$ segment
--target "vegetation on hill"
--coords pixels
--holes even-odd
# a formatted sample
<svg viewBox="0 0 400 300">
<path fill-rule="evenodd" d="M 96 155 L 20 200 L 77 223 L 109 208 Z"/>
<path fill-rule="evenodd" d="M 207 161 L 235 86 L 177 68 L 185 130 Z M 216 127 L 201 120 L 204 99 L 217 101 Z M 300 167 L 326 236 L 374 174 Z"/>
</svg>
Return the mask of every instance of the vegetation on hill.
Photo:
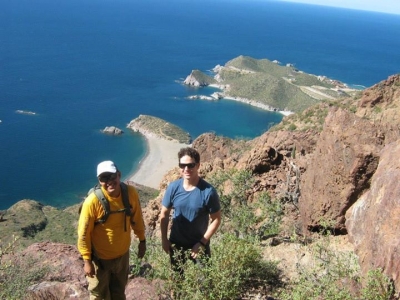
<svg viewBox="0 0 400 300">
<path fill-rule="evenodd" d="M 174 140 L 180 143 L 190 144 L 191 140 L 190 133 L 186 132 L 179 127 L 171 123 L 159 118 L 153 116 L 147 115 L 141 115 L 129 123 L 127 127 L 135 131 L 139 131 L 145 135 L 154 135 L 160 138 L 168 140 Z"/>
<path fill-rule="evenodd" d="M 305 73 L 297 69 L 292 65 L 283 66 L 276 62 L 272 62 L 267 59 L 256 59 L 245 56 L 241 56 L 229 61 L 222 67 L 215 67 L 218 84 L 225 87 L 224 92 L 226 96 L 255 101 L 268 106 L 281 110 L 286 110 L 296 112 L 300 112 L 324 99 L 336 99 L 356 92 L 349 89 L 342 83 L 338 81 L 329 79 L 323 76 L 317 76 Z M 202 83 L 208 82 L 212 83 L 213 78 L 197 70 L 196 73 L 192 72 L 192 76 L 195 76 L 198 81 Z"/>
<path fill-rule="evenodd" d="M 316 130 L 318 132 L 322 131 L 323 126 L 330 107 L 340 107 L 349 111 L 353 112 L 356 110 L 355 101 L 358 101 L 361 97 L 361 93 L 359 92 L 355 93 L 351 101 L 347 98 L 336 100 L 323 100 L 315 105 L 309 107 L 302 111 L 298 113 L 287 116 L 278 124 L 270 128 L 269 132 L 270 131 L 288 130 L 289 131 L 306 131 L 310 129 Z"/>
<path fill-rule="evenodd" d="M 147 242 L 148 248 L 145 258 L 147 265 L 152 266 L 143 272 L 140 262 L 133 252 L 131 256 L 132 276 L 139 276 L 155 281 L 161 280 L 163 283 L 159 288 L 160 299 L 181 299 L 264 299 L 265 294 L 274 296 L 267 299 L 293 300 L 316 300 L 320 299 L 355 300 L 392 300 L 393 290 L 389 280 L 378 270 L 372 270 L 366 277 L 362 277 L 354 254 L 344 251 L 339 253 L 331 251 L 329 231 L 323 231 L 316 243 L 307 246 L 307 241 L 294 235 L 287 238 L 289 243 L 310 248 L 312 255 L 307 265 L 299 263 L 299 277 L 290 282 L 286 281 L 278 267 L 278 262 L 263 258 L 263 249 L 266 245 L 266 238 L 279 235 L 284 210 L 291 206 L 278 199 L 271 199 L 267 193 L 263 193 L 257 201 L 248 201 L 246 193 L 253 183 L 254 179 L 251 173 L 245 170 L 230 170 L 221 172 L 207 179 L 219 190 L 223 209 L 223 223 L 213 240 L 213 256 L 207 260 L 200 258 L 201 268 L 189 261 L 182 265 L 186 276 L 177 278 L 170 267 L 168 254 L 163 253 L 160 239 L 150 237 Z M 40 281 L 50 270 L 38 263 L 18 260 L 11 264 L 1 257 L 12 254 L 14 243 L 7 247 L 0 246 L 0 297 L 8 299 L 22 299 L 28 286 Z M 24 208 L 41 206 L 36 203 L 20 203 Z M 40 296 L 36 297 L 30 291 L 24 299 L 44 299 Z M 45 299 L 61 299 L 49 292 Z M 228 183 L 232 188 L 228 193 L 224 188 Z M 24 273 L 21 269 L 30 266 Z M 60 221 L 58 229 L 65 223 Z M 264 226 L 258 226 L 261 220 Z"/>
<path fill-rule="evenodd" d="M 35 242 L 45 241 L 58 242 L 68 244 L 75 245 L 77 240 L 77 235 L 76 231 L 78 218 L 78 211 L 81 204 L 80 203 L 64 208 L 57 208 L 50 206 L 44 205 L 36 201 L 30 200 L 21 200 L 4 212 L 3 218 L 0 224 L 0 244 L 8 244 L 14 237 L 18 237 L 17 248 L 25 248 Z M 158 197 L 159 191 L 152 188 L 136 184 L 134 184 L 138 191 L 142 208 L 146 206 L 149 200 Z"/>
</svg>

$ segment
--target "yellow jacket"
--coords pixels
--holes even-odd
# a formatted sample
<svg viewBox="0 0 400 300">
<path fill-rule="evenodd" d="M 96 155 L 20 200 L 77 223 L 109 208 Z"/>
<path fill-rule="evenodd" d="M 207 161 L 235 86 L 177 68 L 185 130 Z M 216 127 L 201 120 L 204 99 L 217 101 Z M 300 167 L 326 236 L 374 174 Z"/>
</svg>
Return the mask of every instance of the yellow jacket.
<svg viewBox="0 0 400 300">
<path fill-rule="evenodd" d="M 113 259 L 121 256 L 126 253 L 129 249 L 131 241 L 131 232 L 128 225 L 126 232 L 124 222 L 128 222 L 137 237 L 141 240 L 145 240 L 145 228 L 140 205 L 138 193 L 133 186 L 128 186 L 129 201 L 132 208 L 132 214 L 130 217 L 125 215 L 125 213 L 118 213 L 110 214 L 106 222 L 102 224 L 99 223 L 95 225 L 95 221 L 99 219 L 103 214 L 103 209 L 101 203 L 93 192 L 84 201 L 80 215 L 78 227 L 78 250 L 84 259 L 91 259 L 92 251 L 99 259 Z M 121 192 L 119 197 L 114 198 L 109 195 L 106 190 L 102 188 L 103 193 L 109 201 L 111 211 L 119 210 L 124 208 Z"/>
</svg>

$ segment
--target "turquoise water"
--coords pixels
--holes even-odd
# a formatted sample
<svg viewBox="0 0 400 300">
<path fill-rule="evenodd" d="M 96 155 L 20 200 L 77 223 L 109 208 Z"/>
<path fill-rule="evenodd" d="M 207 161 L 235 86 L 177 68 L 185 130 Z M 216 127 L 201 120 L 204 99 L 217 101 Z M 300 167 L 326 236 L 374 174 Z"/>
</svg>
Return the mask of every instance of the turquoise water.
<svg viewBox="0 0 400 300">
<path fill-rule="evenodd" d="M 107 159 L 115 160 L 125 175 L 135 170 L 146 151 L 146 144 L 142 136 L 126 130 L 123 136 L 107 136 L 99 133 L 104 127 L 113 125 L 123 129 L 133 119 L 143 113 L 162 118 L 181 127 L 195 138 L 202 133 L 211 131 L 223 136 L 252 138 L 262 134 L 274 123 L 279 122 L 282 116 L 227 99 L 216 102 L 186 100 L 189 95 L 211 93 L 211 89 L 193 89 L 180 84 L 193 68 L 207 71 L 240 55 L 279 60 L 283 63 L 293 63 L 299 69 L 312 74 L 323 75 L 354 85 L 370 86 L 400 71 L 400 58 L 398 52 L 400 40 L 392 38 L 400 34 L 400 16 L 271 1 L 186 1 L 182 0 L 160 1 L 85 0 L 81 1 L 20 0 L 12 1 L 0 0 L 0 121 L 0 158 L 1 174 L 0 209 L 6 208 L 19 200 L 27 198 L 60 207 L 76 203 L 96 181 L 95 169 L 98 162 Z M 35 111 L 36 115 L 16 114 L 17 109 Z"/>
</svg>

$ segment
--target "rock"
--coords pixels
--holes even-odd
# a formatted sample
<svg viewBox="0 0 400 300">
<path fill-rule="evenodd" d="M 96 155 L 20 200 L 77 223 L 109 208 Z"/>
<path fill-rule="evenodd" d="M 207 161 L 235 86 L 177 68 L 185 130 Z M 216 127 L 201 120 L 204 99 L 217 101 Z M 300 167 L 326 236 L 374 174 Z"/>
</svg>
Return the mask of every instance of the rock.
<svg viewBox="0 0 400 300">
<path fill-rule="evenodd" d="M 30 286 L 28 292 L 38 295 L 49 295 L 56 296 L 56 299 L 86 299 L 90 296 L 87 290 L 87 282 L 83 270 L 83 261 L 75 246 L 48 242 L 42 242 L 33 244 L 24 250 L 21 254 L 23 257 L 40 261 L 41 266 L 48 267 L 49 271 L 40 283 Z M 163 283 L 157 281 L 153 282 L 141 277 L 135 277 L 128 280 L 126 291 L 127 299 L 147 300 L 148 299 L 158 299 L 158 293 Z"/>
<path fill-rule="evenodd" d="M 106 127 L 101 131 L 106 134 L 116 135 L 120 135 L 124 132 L 122 130 L 114 126 L 108 126 L 110 127 Z"/>
<path fill-rule="evenodd" d="M 349 240 L 354 246 L 364 273 L 371 269 L 381 268 L 388 277 L 393 279 L 395 284 L 396 290 L 400 291 L 400 221 L 400 140 L 399 140 L 387 146 L 381 151 L 379 165 L 371 180 L 371 186 L 369 190 L 364 193 L 346 213 L 346 226 L 348 230 Z"/>
<path fill-rule="evenodd" d="M 187 85 L 193 86 L 196 87 L 202 87 L 207 86 L 212 83 L 216 83 L 216 80 L 213 78 L 205 74 L 198 70 L 192 70 L 191 74 L 187 76 L 183 83 Z"/>
<path fill-rule="evenodd" d="M 379 159 L 379 153 L 383 145 L 383 137 L 380 133 L 379 128 L 369 122 L 341 109 L 332 109 L 326 118 L 324 128 L 320 136 L 312 158 L 308 162 L 308 166 L 301 179 L 301 196 L 299 207 L 304 231 L 311 230 L 317 230 L 322 226 L 322 222 L 334 222 L 327 227 L 342 233 L 346 232 L 344 216 L 347 210 L 369 187 L 371 178 L 377 167 Z"/>
<path fill-rule="evenodd" d="M 52 295 L 57 295 L 58 299 L 83 299 L 88 297 L 87 285 L 83 270 L 83 261 L 75 246 L 57 243 L 45 242 L 33 244 L 24 250 L 21 255 L 26 258 L 40 261 L 41 266 L 48 267 L 49 272 L 46 274 L 41 283 L 30 287 L 30 290 L 36 293 L 44 294 L 49 291 Z"/>
</svg>

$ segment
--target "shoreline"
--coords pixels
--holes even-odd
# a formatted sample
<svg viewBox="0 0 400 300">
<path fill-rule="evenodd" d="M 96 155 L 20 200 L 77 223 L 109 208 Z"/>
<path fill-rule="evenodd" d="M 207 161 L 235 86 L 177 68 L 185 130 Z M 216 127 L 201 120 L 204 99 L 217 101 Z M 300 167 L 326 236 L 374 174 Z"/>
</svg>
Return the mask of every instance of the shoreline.
<svg viewBox="0 0 400 300">
<path fill-rule="evenodd" d="M 240 102 L 272 112 L 277 112 L 285 116 L 289 116 L 295 112 L 287 111 L 279 111 L 272 107 L 268 105 L 252 100 L 244 98 L 240 98 L 229 96 L 224 93 L 222 97 L 222 99 L 224 99 L 236 101 Z M 224 85 L 215 84 L 211 84 L 208 86 L 212 87 L 217 88 L 223 91 L 226 89 L 222 86 Z"/>
<path fill-rule="evenodd" d="M 147 145 L 147 151 L 144 157 L 140 162 L 138 168 L 127 176 L 126 181 L 135 183 L 153 188 L 158 189 L 163 178 L 167 172 L 176 167 L 178 163 L 177 154 L 181 148 L 190 146 L 190 144 L 179 143 L 172 140 L 167 140 L 150 135 L 144 135 Z"/>
<path fill-rule="evenodd" d="M 275 112 L 279 113 L 285 116 L 288 116 L 294 113 L 290 111 L 279 111 L 267 105 L 256 101 L 243 98 L 238 98 L 226 96 L 222 98 L 224 99 L 231 100 L 240 102 L 251 105 L 252 106 L 260 108 L 268 111 Z"/>
<path fill-rule="evenodd" d="M 139 163 L 138 168 L 132 172 L 130 172 L 124 181 L 131 182 L 150 187 L 158 190 L 161 182 L 166 173 L 177 166 L 177 154 L 181 148 L 190 146 L 190 144 L 179 143 L 173 140 L 167 140 L 154 135 L 150 133 L 140 133 L 146 138 L 147 150 L 145 156 Z M 268 105 L 249 99 L 232 97 L 224 95 L 223 99 L 237 101 L 269 111 L 274 112 L 278 112 L 286 117 L 294 113 L 290 111 L 278 111 L 274 108 Z M 209 86 L 224 90 L 220 85 L 212 84 Z"/>
</svg>

